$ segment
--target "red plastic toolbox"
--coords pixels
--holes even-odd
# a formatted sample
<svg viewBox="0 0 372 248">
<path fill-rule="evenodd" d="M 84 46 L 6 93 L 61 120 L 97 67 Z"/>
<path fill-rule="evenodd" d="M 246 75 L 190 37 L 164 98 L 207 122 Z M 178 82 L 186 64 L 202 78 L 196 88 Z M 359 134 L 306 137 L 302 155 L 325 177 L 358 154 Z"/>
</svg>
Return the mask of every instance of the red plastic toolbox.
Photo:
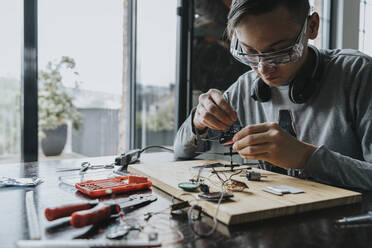
<svg viewBox="0 0 372 248">
<path fill-rule="evenodd" d="M 129 192 L 134 191 L 142 190 L 150 188 L 152 184 L 146 177 L 134 176 L 128 176 L 124 177 L 117 177 L 105 179 L 97 180 L 90 180 L 83 182 L 74 184 L 76 188 L 83 193 L 88 195 L 92 197 L 96 197 L 108 195 L 112 194 Z"/>
</svg>

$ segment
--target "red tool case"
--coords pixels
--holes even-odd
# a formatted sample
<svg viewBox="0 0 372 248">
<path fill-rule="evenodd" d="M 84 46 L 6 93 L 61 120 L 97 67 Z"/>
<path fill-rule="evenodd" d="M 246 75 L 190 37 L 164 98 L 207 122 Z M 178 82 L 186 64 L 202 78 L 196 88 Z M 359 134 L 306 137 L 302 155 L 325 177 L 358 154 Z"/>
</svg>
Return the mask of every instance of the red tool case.
<svg viewBox="0 0 372 248">
<path fill-rule="evenodd" d="M 152 186 L 152 182 L 145 177 L 130 175 L 132 176 L 121 177 L 117 177 L 105 179 L 97 180 L 90 180 L 83 182 L 74 184 L 76 188 L 83 193 L 88 195 L 92 197 L 98 197 L 112 194 L 129 192 L 134 191 L 142 190 L 150 188 Z"/>
</svg>

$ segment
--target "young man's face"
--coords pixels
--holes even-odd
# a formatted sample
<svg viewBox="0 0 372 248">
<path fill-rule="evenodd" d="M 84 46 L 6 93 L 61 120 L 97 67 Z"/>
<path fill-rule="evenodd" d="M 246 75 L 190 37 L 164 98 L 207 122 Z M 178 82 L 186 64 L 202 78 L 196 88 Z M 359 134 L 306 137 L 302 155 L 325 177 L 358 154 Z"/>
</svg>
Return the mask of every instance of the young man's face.
<svg viewBox="0 0 372 248">
<path fill-rule="evenodd" d="M 240 42 L 246 53 L 266 53 L 279 51 L 291 46 L 295 43 L 303 25 L 303 23 L 299 23 L 295 17 L 284 7 L 280 7 L 270 12 L 259 15 L 251 15 L 246 17 L 241 21 L 236 30 Z M 302 57 L 296 61 L 288 64 L 280 65 L 274 67 L 265 65 L 265 62 L 259 71 L 258 68 L 253 68 L 256 72 L 264 81 L 268 85 L 276 87 L 290 82 L 304 63 L 307 57 L 308 50 L 306 46 L 305 46 Z M 309 36 L 305 35 L 304 39 L 306 44 Z M 310 22 L 306 26 L 312 25 Z M 307 34 L 308 32 L 309 28 L 307 28 Z"/>
</svg>

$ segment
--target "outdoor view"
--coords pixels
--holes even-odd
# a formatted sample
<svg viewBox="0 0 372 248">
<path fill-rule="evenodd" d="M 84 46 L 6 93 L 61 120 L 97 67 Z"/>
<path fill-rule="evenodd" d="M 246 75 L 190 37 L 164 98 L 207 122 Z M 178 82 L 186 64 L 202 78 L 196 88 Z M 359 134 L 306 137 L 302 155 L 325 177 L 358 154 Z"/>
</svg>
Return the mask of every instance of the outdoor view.
<svg viewBox="0 0 372 248">
<path fill-rule="evenodd" d="M 328 37 L 323 37 L 323 29 L 324 29 L 329 25 L 330 21 L 330 16 L 325 12 L 324 5 L 325 1 L 323 0 L 310 0 L 310 4 L 313 10 L 315 11 L 319 14 L 320 18 L 320 25 L 318 33 L 318 37 L 314 40 L 310 40 L 310 44 L 311 44 L 319 48 L 324 48 L 323 45 L 323 39 L 325 39 Z"/>
<path fill-rule="evenodd" d="M 126 131 L 128 114 L 126 110 L 128 86 L 127 78 L 124 74 L 124 57 L 127 47 L 125 24 L 127 1 L 119 0 L 106 1 L 102 0 L 39 0 L 39 119 L 41 146 L 41 155 L 59 155 L 59 151 L 46 151 L 52 146 L 47 142 L 48 130 L 57 128 L 56 124 L 68 123 L 66 127 L 58 126 L 57 132 L 66 136 L 66 144 L 61 155 L 63 158 L 85 156 L 115 155 L 129 149 Z M 176 0 L 160 1 L 138 1 L 137 12 L 138 17 L 137 38 L 137 94 L 136 98 L 137 116 L 136 149 L 150 144 L 169 145 L 173 144 L 174 128 L 174 92 L 176 47 Z M 55 139 L 52 143 L 57 146 Z"/>
<path fill-rule="evenodd" d="M 119 120 L 122 90 L 124 84 L 123 79 L 123 19 L 124 7 L 123 0 L 112 0 L 108 1 L 100 0 L 38 0 L 39 84 L 39 133 L 40 147 L 39 158 L 43 159 L 44 155 L 51 156 L 62 156 L 62 158 L 89 156 L 116 155 L 119 151 Z M 57 130 L 59 140 L 49 140 L 52 130 Z M 60 140 L 62 144 L 57 145 Z M 51 147 L 56 149 L 51 151 Z"/>
<path fill-rule="evenodd" d="M 125 101 L 128 83 L 124 74 L 124 58 L 127 47 L 124 21 L 127 5 L 125 0 L 39 0 L 38 4 L 39 114 L 39 139 L 40 143 L 39 160 L 46 159 L 50 156 L 61 158 L 71 158 L 87 156 L 115 155 L 128 149 L 128 138 L 120 128 L 126 129 Z M 143 147 L 151 143 L 159 145 L 171 145 L 174 137 L 174 97 L 176 46 L 176 1 L 168 0 L 160 3 L 153 1 L 138 1 L 137 74 L 137 118 L 136 147 Z M 22 1 L 5 0 L 0 2 L 0 27 L 4 35 L 0 41 L 0 130 L 0 163 L 20 161 L 21 122 L 20 101 L 21 92 L 20 83 L 21 67 Z M 59 136 L 58 141 L 47 139 L 55 130 Z"/>
<path fill-rule="evenodd" d="M 360 18 L 359 39 L 359 49 L 370 56 L 372 56 L 372 1 L 370 0 L 361 0 L 360 3 Z"/>
<path fill-rule="evenodd" d="M 175 96 L 174 92 L 176 73 L 176 44 L 177 18 L 176 13 L 177 5 L 177 1 L 173 0 L 154 1 L 140 0 L 137 3 L 137 76 L 136 113 L 136 147 L 145 147 L 149 145 L 172 145 L 174 136 L 174 116 Z"/>
<path fill-rule="evenodd" d="M 2 0 L 0 3 L 0 29 L 2 34 L 0 41 L 0 113 L 0 163 L 15 162 L 20 161 L 20 153 L 21 131 L 20 122 L 21 118 L 20 105 L 20 99 L 21 53 L 21 34 L 23 17 L 22 16 L 22 5 L 20 0 Z"/>
</svg>

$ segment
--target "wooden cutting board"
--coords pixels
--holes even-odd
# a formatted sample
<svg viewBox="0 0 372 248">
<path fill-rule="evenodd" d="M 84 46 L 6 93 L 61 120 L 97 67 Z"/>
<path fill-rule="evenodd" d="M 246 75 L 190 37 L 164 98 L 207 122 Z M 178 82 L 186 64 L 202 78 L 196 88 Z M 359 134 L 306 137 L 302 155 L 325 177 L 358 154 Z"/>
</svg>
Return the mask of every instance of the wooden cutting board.
<svg viewBox="0 0 372 248">
<path fill-rule="evenodd" d="M 231 201 L 223 202 L 220 207 L 216 218 L 221 222 L 229 225 L 254 221 L 304 212 L 359 202 L 362 198 L 360 193 L 326 185 L 254 168 L 248 171 L 259 172 L 267 177 L 262 179 L 262 181 L 249 181 L 239 175 L 234 176 L 231 178 L 245 183 L 249 188 L 242 192 L 233 192 L 234 196 Z M 189 161 L 160 163 L 154 162 L 143 164 L 135 164 L 129 166 L 129 171 L 148 177 L 152 181 L 154 186 L 181 200 L 193 200 L 192 194 L 196 196 L 201 192 L 199 191 L 188 193 L 177 187 L 180 182 L 186 182 L 199 171 L 191 167 L 212 163 L 224 161 L 206 160 L 194 160 Z M 280 185 L 286 185 L 302 189 L 305 193 L 295 194 L 285 194 L 280 196 L 269 193 L 261 189 L 267 186 L 277 186 Z M 211 173 L 211 169 L 202 169 L 201 176 L 208 178 L 205 182 L 209 185 L 212 191 L 217 191 L 221 190 L 220 181 L 215 175 Z M 203 211 L 212 217 L 215 212 L 217 204 L 212 202 L 203 201 L 199 201 L 198 205 L 202 207 Z M 229 172 L 219 173 L 221 177 L 228 177 L 232 174 Z M 226 170 L 226 168 L 216 168 L 216 170 Z"/>
</svg>

